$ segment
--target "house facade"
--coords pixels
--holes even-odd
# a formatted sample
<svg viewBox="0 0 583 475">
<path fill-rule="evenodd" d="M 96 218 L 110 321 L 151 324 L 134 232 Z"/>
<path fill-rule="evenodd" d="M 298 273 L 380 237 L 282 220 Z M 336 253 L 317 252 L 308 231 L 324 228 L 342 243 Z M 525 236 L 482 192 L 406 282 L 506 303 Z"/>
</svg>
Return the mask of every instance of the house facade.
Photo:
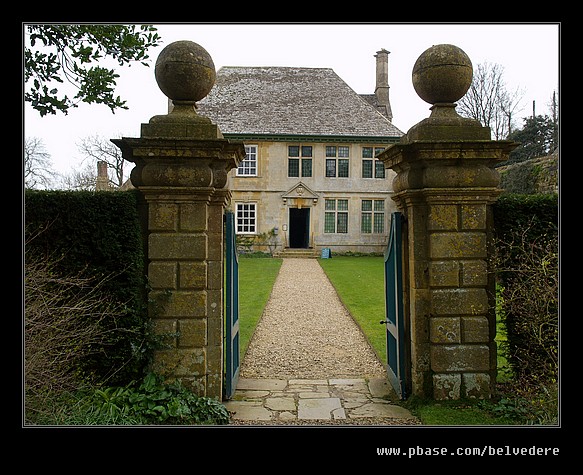
<svg viewBox="0 0 583 475">
<path fill-rule="evenodd" d="M 392 113 L 389 100 L 388 71 L 388 51 L 383 49 L 376 54 L 376 90 L 374 94 L 358 95 L 330 68 L 270 67 L 224 67 L 218 70 L 216 82 L 209 95 L 197 104 L 198 113 L 209 118 L 218 125 L 225 138 L 244 141 L 246 157 L 237 169 L 230 172 L 228 185 L 233 194 L 230 207 L 236 216 L 236 231 L 240 238 L 254 238 L 257 247 L 270 235 L 271 250 L 312 249 L 316 252 L 328 247 L 333 252 L 382 252 L 387 244 L 390 214 L 397 209 L 390 197 L 394 172 L 384 169 L 383 163 L 374 157 L 388 146 L 398 141 L 403 133 L 392 124 Z"/>
</svg>

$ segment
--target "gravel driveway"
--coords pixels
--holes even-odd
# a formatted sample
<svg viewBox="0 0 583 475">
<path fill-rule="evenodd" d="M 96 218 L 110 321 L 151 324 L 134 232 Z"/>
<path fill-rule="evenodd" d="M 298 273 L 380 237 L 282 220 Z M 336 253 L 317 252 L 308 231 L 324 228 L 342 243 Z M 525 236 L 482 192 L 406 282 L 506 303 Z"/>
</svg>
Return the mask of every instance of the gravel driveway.
<svg viewBox="0 0 583 475">
<path fill-rule="evenodd" d="M 241 366 L 241 377 L 248 378 L 343 378 L 356 377 L 363 378 L 386 377 L 386 370 L 351 316 L 339 299 L 336 292 L 316 259 L 284 259 L 267 305 L 254 333 Z"/>
</svg>

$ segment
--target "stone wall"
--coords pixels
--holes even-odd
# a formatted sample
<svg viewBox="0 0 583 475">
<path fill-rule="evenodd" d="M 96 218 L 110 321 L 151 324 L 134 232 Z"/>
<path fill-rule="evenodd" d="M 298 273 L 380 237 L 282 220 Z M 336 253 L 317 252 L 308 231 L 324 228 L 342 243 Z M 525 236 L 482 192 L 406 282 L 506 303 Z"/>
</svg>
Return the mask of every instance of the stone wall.
<svg viewBox="0 0 583 475">
<path fill-rule="evenodd" d="M 527 194 L 544 193 L 558 193 L 558 151 L 550 155 L 499 167 L 497 169 L 501 177 L 500 187 L 507 193 L 523 193 Z"/>
</svg>

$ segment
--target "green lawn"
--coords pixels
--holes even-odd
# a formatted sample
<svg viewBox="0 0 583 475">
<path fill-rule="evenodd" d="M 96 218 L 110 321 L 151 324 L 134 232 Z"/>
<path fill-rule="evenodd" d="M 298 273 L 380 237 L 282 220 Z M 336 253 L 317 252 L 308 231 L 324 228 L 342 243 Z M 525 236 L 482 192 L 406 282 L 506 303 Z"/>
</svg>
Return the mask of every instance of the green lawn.
<svg viewBox="0 0 583 475">
<path fill-rule="evenodd" d="M 243 359 L 249 342 L 251 338 L 265 306 L 270 296 L 271 292 L 273 286 L 283 259 L 263 258 L 250 258 L 239 255 L 239 300 L 240 358 Z"/>
<path fill-rule="evenodd" d="M 338 256 L 330 259 L 319 259 L 320 264 L 337 291 L 342 301 L 358 324 L 383 363 L 387 363 L 386 350 L 386 327 L 379 322 L 385 319 L 384 266 L 384 257 L 352 257 Z"/>
</svg>

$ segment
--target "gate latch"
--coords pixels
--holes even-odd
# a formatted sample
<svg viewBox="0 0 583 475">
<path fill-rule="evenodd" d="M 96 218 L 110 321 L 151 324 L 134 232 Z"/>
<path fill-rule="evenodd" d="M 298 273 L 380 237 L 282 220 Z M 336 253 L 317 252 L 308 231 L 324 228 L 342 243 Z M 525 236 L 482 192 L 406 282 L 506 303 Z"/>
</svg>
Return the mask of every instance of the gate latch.
<svg viewBox="0 0 583 475">
<path fill-rule="evenodd" d="M 390 322 L 387 320 L 382 320 L 378 323 L 381 324 L 386 324 Z"/>
</svg>

